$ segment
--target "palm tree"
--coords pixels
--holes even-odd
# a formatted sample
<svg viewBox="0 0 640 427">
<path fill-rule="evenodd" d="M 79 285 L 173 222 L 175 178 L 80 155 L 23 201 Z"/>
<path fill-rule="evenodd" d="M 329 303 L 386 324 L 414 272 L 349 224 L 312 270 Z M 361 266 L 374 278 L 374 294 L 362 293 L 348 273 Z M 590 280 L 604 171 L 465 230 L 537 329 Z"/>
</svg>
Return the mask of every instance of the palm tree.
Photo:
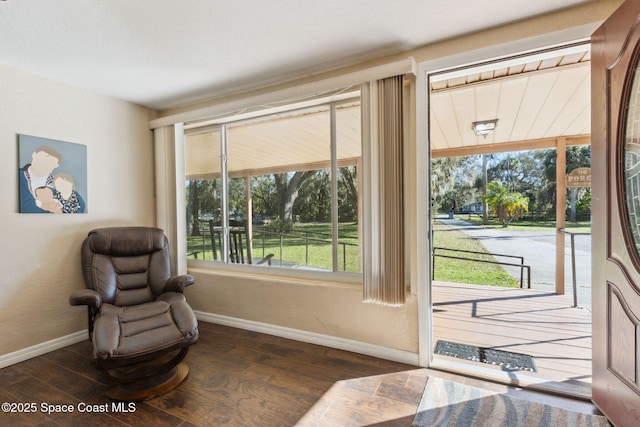
<svg viewBox="0 0 640 427">
<path fill-rule="evenodd" d="M 503 227 L 507 227 L 511 221 L 519 219 L 528 209 L 528 198 L 523 196 L 518 192 L 511 192 L 507 186 L 497 181 L 493 181 L 487 185 L 487 192 L 483 199 L 489 206 L 500 220 Z"/>
</svg>

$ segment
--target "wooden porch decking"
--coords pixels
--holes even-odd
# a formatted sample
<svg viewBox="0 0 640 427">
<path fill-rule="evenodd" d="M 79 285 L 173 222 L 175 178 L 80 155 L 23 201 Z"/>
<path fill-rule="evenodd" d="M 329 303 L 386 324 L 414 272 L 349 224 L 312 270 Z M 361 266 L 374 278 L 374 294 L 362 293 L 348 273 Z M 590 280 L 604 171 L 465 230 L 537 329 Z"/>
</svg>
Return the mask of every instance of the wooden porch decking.
<svg viewBox="0 0 640 427">
<path fill-rule="evenodd" d="M 433 282 L 432 288 L 433 306 L 433 346 L 438 339 L 532 355 L 538 372 L 520 371 L 510 372 L 509 377 L 516 379 L 533 378 L 536 382 L 549 384 L 549 388 L 564 390 L 570 389 L 577 394 L 589 394 L 591 383 L 591 311 L 586 308 L 572 308 L 572 295 L 559 295 L 537 290 L 451 283 Z M 462 360 L 446 356 L 435 355 L 436 361 L 462 362 Z M 501 369 L 485 363 L 469 362 L 474 365 L 499 370 Z"/>
</svg>

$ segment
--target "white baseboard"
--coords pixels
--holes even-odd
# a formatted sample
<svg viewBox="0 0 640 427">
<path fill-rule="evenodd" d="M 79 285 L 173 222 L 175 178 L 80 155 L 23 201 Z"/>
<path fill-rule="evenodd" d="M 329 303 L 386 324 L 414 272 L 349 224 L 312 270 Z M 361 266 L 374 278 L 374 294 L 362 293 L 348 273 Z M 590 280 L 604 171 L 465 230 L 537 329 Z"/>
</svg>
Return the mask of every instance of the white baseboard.
<svg viewBox="0 0 640 427">
<path fill-rule="evenodd" d="M 419 366 L 419 357 L 417 353 L 380 346 L 362 342 L 289 328 L 280 326 L 231 317 L 198 311 L 195 311 L 197 319 L 206 322 L 218 324 L 252 331 L 285 338 L 362 354 L 383 359 Z"/>
<path fill-rule="evenodd" d="M 195 313 L 198 320 L 252 331 L 285 338 L 362 354 L 383 359 L 419 366 L 419 358 L 417 353 L 385 347 L 367 343 L 300 330 L 264 323 L 204 312 L 196 311 Z M 82 341 L 87 339 L 88 335 L 87 329 L 66 336 L 58 338 L 7 354 L 0 355 L 0 369 Z"/>
<path fill-rule="evenodd" d="M 85 340 L 88 339 L 88 330 L 83 330 L 78 332 L 42 343 L 23 349 L 11 353 L 0 355 L 0 369 L 29 359 Z"/>
</svg>

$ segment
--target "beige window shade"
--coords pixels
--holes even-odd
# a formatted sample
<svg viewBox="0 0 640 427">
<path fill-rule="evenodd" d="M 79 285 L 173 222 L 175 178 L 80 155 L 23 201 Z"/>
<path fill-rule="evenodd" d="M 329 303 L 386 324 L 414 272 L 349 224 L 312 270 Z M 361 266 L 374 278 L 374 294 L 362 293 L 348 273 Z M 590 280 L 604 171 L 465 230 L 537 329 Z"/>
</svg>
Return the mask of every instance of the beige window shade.
<svg viewBox="0 0 640 427">
<path fill-rule="evenodd" d="M 401 305 L 405 303 L 404 186 L 404 149 L 403 76 L 396 76 L 364 84 L 362 90 L 363 162 L 365 181 L 368 185 L 365 191 L 364 274 L 364 301 L 389 305 Z"/>
</svg>

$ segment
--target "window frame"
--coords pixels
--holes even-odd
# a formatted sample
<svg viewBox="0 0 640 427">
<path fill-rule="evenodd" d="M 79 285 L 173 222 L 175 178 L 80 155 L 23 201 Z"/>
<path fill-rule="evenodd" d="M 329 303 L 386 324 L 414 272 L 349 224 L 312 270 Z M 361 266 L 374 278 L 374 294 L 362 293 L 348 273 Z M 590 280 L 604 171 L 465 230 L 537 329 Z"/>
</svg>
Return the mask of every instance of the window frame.
<svg viewBox="0 0 640 427">
<path fill-rule="evenodd" d="M 251 273 L 267 276 L 279 276 L 326 280 L 330 276 L 331 281 L 362 285 L 363 272 L 347 272 L 339 270 L 339 245 L 338 238 L 339 212 L 338 187 L 339 173 L 337 121 L 337 111 L 339 106 L 354 103 L 361 104 L 361 96 L 359 87 L 355 87 L 333 96 L 317 98 L 301 102 L 291 102 L 272 108 L 261 109 L 247 113 L 227 116 L 217 119 L 202 121 L 195 123 L 185 123 L 183 134 L 186 148 L 186 136 L 218 130 L 220 134 L 219 146 L 220 150 L 220 169 L 222 208 L 223 236 L 223 263 L 210 260 L 188 259 L 186 264 L 191 267 L 201 267 L 231 272 L 235 271 Z M 229 262 L 228 243 L 229 206 L 228 202 L 229 180 L 232 176 L 229 175 L 227 158 L 228 150 L 228 139 L 227 130 L 236 126 L 278 117 L 283 117 L 317 109 L 321 107 L 328 107 L 330 130 L 330 153 L 329 168 L 331 172 L 331 232 L 332 270 L 293 269 L 274 265 L 267 268 L 263 267 Z M 362 227 L 358 229 L 359 254 L 362 259 Z M 358 182 L 365 186 L 364 178 L 360 178 Z M 358 220 L 360 223 L 363 219 L 359 213 Z M 183 179 L 187 182 L 186 172 Z M 358 188 L 359 194 L 362 189 Z"/>
</svg>

